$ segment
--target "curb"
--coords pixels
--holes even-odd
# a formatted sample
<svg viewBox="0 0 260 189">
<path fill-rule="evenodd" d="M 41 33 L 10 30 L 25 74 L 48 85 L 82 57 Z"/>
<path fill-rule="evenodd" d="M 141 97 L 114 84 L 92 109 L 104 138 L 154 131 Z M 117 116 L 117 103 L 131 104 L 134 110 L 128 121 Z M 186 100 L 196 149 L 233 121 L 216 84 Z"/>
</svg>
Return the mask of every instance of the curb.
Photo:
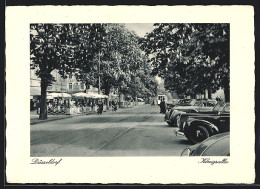
<svg viewBox="0 0 260 189">
<path fill-rule="evenodd" d="M 42 123 L 54 121 L 66 119 L 74 117 L 88 115 L 92 114 L 96 114 L 98 112 L 90 112 L 92 113 L 80 114 L 72 115 L 67 117 L 57 118 L 51 119 L 41 120 L 37 119 L 37 122 L 30 122 L 30 125 L 34 125 Z M 130 108 L 134 108 L 132 107 L 121 107 L 120 109 L 122 110 Z M 103 111 L 103 113 L 105 112 L 109 112 L 113 110 L 105 110 L 107 111 Z M 136 107 L 135 105 L 134 107 Z"/>
<path fill-rule="evenodd" d="M 73 115 L 66 117 L 58 118 L 50 119 L 42 120 L 36 119 L 39 121 L 35 122 L 30 122 L 30 125 L 34 125 L 42 123 L 54 121 L 66 119 L 74 117 L 88 115 L 96 113 L 97 112 L 93 112 L 93 113 L 82 114 L 74 115 L 73 117 Z"/>
</svg>

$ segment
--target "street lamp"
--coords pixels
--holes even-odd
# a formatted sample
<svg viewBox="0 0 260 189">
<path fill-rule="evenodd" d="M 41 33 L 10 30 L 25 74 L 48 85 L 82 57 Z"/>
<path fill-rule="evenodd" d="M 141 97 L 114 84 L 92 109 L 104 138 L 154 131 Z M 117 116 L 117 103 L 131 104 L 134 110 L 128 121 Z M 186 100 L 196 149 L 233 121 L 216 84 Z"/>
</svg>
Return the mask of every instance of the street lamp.
<svg viewBox="0 0 260 189">
<path fill-rule="evenodd" d="M 100 94 L 100 50 L 98 53 L 98 94 Z"/>
</svg>

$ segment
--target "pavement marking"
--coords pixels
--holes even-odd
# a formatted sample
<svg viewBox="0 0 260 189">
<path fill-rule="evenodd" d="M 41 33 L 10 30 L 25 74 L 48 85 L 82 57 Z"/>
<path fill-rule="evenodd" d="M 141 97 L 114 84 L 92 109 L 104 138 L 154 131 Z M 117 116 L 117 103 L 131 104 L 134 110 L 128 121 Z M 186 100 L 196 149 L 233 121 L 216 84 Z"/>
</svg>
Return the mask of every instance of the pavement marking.
<svg viewBox="0 0 260 189">
<path fill-rule="evenodd" d="M 130 131 L 139 126 L 137 125 L 130 127 L 124 131 L 111 138 L 109 141 L 102 145 L 98 148 L 87 155 L 88 156 L 92 156 L 98 152 L 102 149 L 106 147 L 117 139 L 119 138 Z M 150 118 L 153 113 L 154 115 L 154 112 L 150 112 L 152 113 L 148 113 L 150 114 L 146 116 L 141 120 L 135 122 L 139 123 L 137 122 L 143 122 L 149 118 L 149 116 Z M 138 116 L 133 116 L 136 117 Z"/>
<path fill-rule="evenodd" d="M 43 141 L 51 139 L 56 137 L 65 135 L 69 133 L 71 133 L 78 130 L 89 127 L 91 125 L 96 125 L 96 123 L 90 123 L 90 124 L 82 126 L 83 127 L 79 127 L 75 129 L 71 129 L 68 131 L 66 131 L 62 133 L 48 137 L 43 138 L 35 141 L 31 142 L 31 145 L 36 144 Z M 136 117 L 134 116 L 130 117 L 129 117 L 121 119 L 117 122 L 120 122 L 126 120 L 130 118 Z"/>
<path fill-rule="evenodd" d="M 135 124 L 134 126 L 128 128 L 122 132 L 121 132 L 115 135 L 117 136 L 112 137 L 109 141 L 102 145 L 98 148 L 89 154 L 88 155 L 88 156 L 92 156 L 96 153 L 110 144 L 114 141 L 130 131 L 139 126 Z M 71 133 L 80 129 L 89 127 L 89 125 L 93 125 L 97 123 L 91 123 L 86 126 L 79 127 L 75 129 L 72 129 L 66 132 L 48 137 L 43 138 L 32 142 L 31 145 L 36 144 L 43 141 L 51 139 L 57 137 L 63 136 L 67 134 Z M 103 129 L 102 129 L 90 134 L 88 134 L 73 140 L 60 145 L 58 147 L 51 149 L 50 153 L 51 152 L 53 152 L 56 150 L 64 147 L 68 145 L 78 141 L 84 138 L 95 135 L 108 128 L 107 127 Z M 141 120 L 135 122 L 143 122 L 149 118 L 153 114 L 155 114 L 159 112 L 152 110 L 154 109 L 150 109 L 145 113 L 149 115 L 144 116 Z M 116 122 L 121 122 L 128 119 L 132 119 L 136 117 L 140 116 L 140 113 L 135 111 L 132 111 L 130 112 L 137 113 L 132 116 L 129 116 L 125 118 L 119 120 Z M 113 113 L 109 114 L 112 115 L 112 114 Z"/>
<path fill-rule="evenodd" d="M 131 130 L 135 128 L 131 127 L 129 128 L 123 132 L 122 132 L 118 134 L 112 138 L 111 139 L 111 140 L 106 143 L 95 150 L 87 155 L 88 156 L 92 156 L 96 153 L 110 144 L 118 138 L 127 133 Z"/>
</svg>

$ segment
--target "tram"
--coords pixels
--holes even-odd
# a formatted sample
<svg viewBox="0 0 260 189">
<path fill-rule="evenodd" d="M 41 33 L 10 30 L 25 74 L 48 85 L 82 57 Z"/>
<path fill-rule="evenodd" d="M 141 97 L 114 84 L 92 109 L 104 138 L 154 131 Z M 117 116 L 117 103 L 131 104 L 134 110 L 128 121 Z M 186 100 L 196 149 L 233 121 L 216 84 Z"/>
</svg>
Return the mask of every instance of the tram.
<svg viewBox="0 0 260 189">
<path fill-rule="evenodd" d="M 159 105 L 163 99 L 166 103 L 167 99 L 167 96 L 163 94 L 161 94 L 157 96 L 157 104 Z"/>
</svg>

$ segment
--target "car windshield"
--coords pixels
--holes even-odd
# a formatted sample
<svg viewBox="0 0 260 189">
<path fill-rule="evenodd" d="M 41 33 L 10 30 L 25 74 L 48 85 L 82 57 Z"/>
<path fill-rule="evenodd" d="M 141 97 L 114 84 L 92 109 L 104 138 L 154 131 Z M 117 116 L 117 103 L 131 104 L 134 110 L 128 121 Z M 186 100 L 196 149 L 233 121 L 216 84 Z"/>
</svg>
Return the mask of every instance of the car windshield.
<svg viewBox="0 0 260 189">
<path fill-rule="evenodd" d="M 224 108 L 223 111 L 223 112 L 230 113 L 230 105 L 231 104 L 227 103 Z"/>
<path fill-rule="evenodd" d="M 214 108 L 213 107 L 213 111 L 218 111 L 216 112 L 222 111 L 223 108 L 225 104 L 224 102 L 218 102 Z"/>
<path fill-rule="evenodd" d="M 182 99 L 184 100 L 180 100 L 178 104 L 179 105 L 183 106 L 190 105 L 188 106 L 193 105 L 195 105 L 193 104 L 197 101 L 193 99 Z"/>
<path fill-rule="evenodd" d="M 199 106 L 204 102 L 200 100 L 198 102 L 197 100 L 194 104 L 194 106 Z"/>
</svg>

